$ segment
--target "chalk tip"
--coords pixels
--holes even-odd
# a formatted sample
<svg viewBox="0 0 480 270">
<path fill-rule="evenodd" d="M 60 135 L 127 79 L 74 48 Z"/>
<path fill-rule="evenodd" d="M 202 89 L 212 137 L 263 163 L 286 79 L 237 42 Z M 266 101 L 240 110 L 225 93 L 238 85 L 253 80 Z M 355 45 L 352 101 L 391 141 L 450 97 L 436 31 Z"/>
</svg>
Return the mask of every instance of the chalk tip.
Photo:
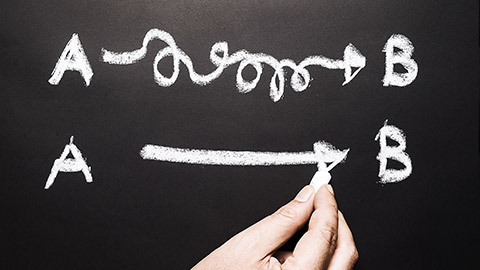
<svg viewBox="0 0 480 270">
<path fill-rule="evenodd" d="M 322 185 L 327 184 L 330 182 L 331 178 L 331 174 L 327 171 L 317 171 L 314 175 L 310 183 L 314 188 L 315 190 L 316 193 Z"/>
</svg>

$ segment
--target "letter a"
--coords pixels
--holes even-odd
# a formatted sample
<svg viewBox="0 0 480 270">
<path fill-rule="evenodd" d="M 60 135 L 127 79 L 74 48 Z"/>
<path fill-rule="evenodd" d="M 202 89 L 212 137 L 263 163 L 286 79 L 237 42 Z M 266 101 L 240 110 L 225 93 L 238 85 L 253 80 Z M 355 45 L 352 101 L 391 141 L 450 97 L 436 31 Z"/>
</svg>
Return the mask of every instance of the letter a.
<svg viewBox="0 0 480 270">
<path fill-rule="evenodd" d="M 378 175 L 382 184 L 399 182 L 407 178 L 412 173 L 412 164 L 409 155 L 405 152 L 406 146 L 406 139 L 403 131 L 396 127 L 391 125 L 387 125 L 388 118 L 384 124 L 384 125 L 379 131 L 375 138 L 376 142 L 379 139 L 380 149 L 376 159 L 380 162 L 379 174 Z M 401 163 L 406 167 L 400 170 L 392 169 L 386 169 L 387 165 L 387 159 L 391 159 Z M 397 142 L 399 145 L 395 147 L 389 146 L 387 144 L 387 137 Z"/>
<path fill-rule="evenodd" d="M 384 47 L 383 50 L 385 53 L 386 58 L 385 63 L 385 75 L 383 79 L 383 86 L 388 86 L 390 85 L 403 87 L 412 83 L 415 79 L 417 75 L 418 71 L 418 66 L 416 62 L 411 57 L 413 53 L 414 48 L 411 42 L 407 37 L 400 34 L 394 34 L 389 38 Z M 400 73 L 394 72 L 394 64 L 400 64 L 408 71 L 405 73 Z M 394 49 L 395 47 L 401 50 L 395 53 Z"/>
<path fill-rule="evenodd" d="M 58 172 L 83 172 L 86 180 L 89 183 L 93 181 L 91 173 L 91 168 L 87 166 L 87 165 L 79 149 L 73 143 L 73 135 L 70 139 L 70 143 L 66 145 L 60 157 L 54 161 L 50 174 L 45 185 L 45 189 L 47 189 L 53 184 Z M 73 153 L 72 154 L 74 158 L 66 158 L 69 153 Z"/>
<path fill-rule="evenodd" d="M 66 46 L 58 60 L 55 67 L 52 72 L 52 75 L 48 81 L 51 85 L 58 85 L 58 84 L 62 78 L 65 71 L 68 70 L 78 71 L 83 78 L 86 86 L 89 86 L 93 74 L 92 70 L 79 39 L 78 35 L 74 33 L 69 41 Z"/>
</svg>

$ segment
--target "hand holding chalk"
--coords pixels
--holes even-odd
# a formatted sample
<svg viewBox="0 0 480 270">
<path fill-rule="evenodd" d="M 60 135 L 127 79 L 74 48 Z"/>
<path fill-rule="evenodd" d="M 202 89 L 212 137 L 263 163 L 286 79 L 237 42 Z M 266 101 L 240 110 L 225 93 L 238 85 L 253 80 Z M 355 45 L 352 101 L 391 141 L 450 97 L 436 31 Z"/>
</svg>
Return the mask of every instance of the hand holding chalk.
<svg viewBox="0 0 480 270">
<path fill-rule="evenodd" d="M 322 185 L 324 185 L 329 184 L 329 183 L 331 179 L 331 174 L 328 172 L 332 169 L 338 164 L 346 159 L 346 157 L 349 151 L 349 149 L 348 149 L 341 152 L 341 155 L 338 156 L 336 160 L 331 163 L 327 168 L 326 163 L 322 162 L 318 162 L 318 170 L 314 175 L 310 183 L 314 188 L 316 192 L 317 192 Z"/>
<path fill-rule="evenodd" d="M 342 214 L 338 211 L 332 187 L 328 185 L 321 185 L 316 193 L 312 186 L 306 185 L 297 195 L 294 199 L 274 213 L 241 232 L 222 245 L 193 267 L 194 270 L 239 269 L 302 269 L 306 270 L 315 269 L 352 269 L 358 259 L 358 253 L 350 230 Z M 278 249 L 301 228 L 308 222 L 309 226 L 308 232 L 301 237 L 293 251 L 279 251 Z M 326 169 L 316 173 L 313 180 L 316 184 L 329 180 L 330 175 Z"/>
</svg>

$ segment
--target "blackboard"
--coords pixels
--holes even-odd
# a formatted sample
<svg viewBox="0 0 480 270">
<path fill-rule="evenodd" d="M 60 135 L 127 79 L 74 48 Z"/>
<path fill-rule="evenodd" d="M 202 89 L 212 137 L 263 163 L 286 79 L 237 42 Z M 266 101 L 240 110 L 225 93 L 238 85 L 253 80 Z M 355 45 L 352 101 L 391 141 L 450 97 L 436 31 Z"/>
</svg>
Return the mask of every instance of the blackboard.
<svg viewBox="0 0 480 270">
<path fill-rule="evenodd" d="M 288 202 L 311 179 L 317 168 L 313 165 L 277 166 L 229 166 L 174 163 L 143 159 L 139 152 L 147 144 L 181 148 L 285 152 L 311 151 L 314 142 L 325 141 L 340 149 L 350 149 L 347 159 L 332 170 L 332 182 L 338 203 L 352 229 L 360 256 L 356 269 L 472 269 L 478 266 L 479 159 L 479 42 L 478 1 L 101 1 L 6 1 L 1 4 L 0 90 L 2 238 L 2 269 L 108 269 L 188 269 L 229 238 Z M 299 62 L 315 54 L 342 61 L 346 45 L 352 44 L 366 59 L 366 66 L 346 85 L 343 70 L 309 66 L 310 81 L 307 89 L 297 93 L 290 85 L 292 70 L 286 69 L 284 94 L 277 102 L 270 97 L 270 82 L 275 70 L 265 63 L 258 85 L 249 93 L 240 93 L 236 85 L 237 63 L 225 68 L 220 76 L 205 86 L 193 82 L 185 65 L 180 62 L 178 78 L 172 85 L 163 88 L 154 80 L 153 65 L 157 53 L 167 45 L 160 40 L 150 41 L 144 58 L 133 64 L 117 65 L 104 62 L 102 49 L 114 52 L 130 52 L 141 48 L 144 37 L 152 28 L 168 32 L 183 52 L 189 56 L 198 74 L 207 74 L 216 68 L 208 58 L 212 44 L 223 41 L 228 43 L 229 53 L 244 50 Z M 394 183 L 381 183 L 377 156 L 381 148 L 375 137 L 388 118 L 388 123 L 402 130 L 406 138 L 406 150 L 412 161 L 412 173 L 404 180 Z M 391 35 L 406 36 L 414 48 L 412 56 L 418 66 L 417 77 L 406 86 L 384 86 L 386 54 L 384 48 Z M 94 72 L 88 87 L 79 71 L 67 70 L 57 85 L 49 82 L 56 64 L 75 33 Z M 46 190 L 45 185 L 52 167 L 72 138 L 90 168 L 93 182 L 87 183 L 85 174 L 59 172 L 53 184 Z M 172 74 L 173 58 L 165 57 L 156 67 L 167 77 Z M 245 80 L 253 80 L 257 74 L 251 65 L 242 70 Z M 390 161 L 388 167 L 400 169 L 403 165 Z M 397 63 L 394 68 L 399 74 L 407 70 Z"/>
</svg>

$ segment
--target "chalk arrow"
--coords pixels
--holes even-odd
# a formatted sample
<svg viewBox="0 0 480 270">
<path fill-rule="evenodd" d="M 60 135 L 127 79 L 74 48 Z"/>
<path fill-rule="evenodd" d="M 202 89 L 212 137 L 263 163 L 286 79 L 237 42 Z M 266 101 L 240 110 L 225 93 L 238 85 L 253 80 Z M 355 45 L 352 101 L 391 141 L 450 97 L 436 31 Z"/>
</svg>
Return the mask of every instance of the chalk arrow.
<svg viewBox="0 0 480 270">
<path fill-rule="evenodd" d="M 214 150 L 177 148 L 147 144 L 140 150 L 140 155 L 143 159 L 170 162 L 195 164 L 214 165 L 245 166 L 263 166 L 286 165 L 297 165 L 316 164 L 319 171 L 329 171 L 337 164 L 345 159 L 349 149 L 343 150 L 338 150 L 330 144 L 322 141 L 314 143 L 313 147 L 314 151 L 296 152 L 264 152 L 242 151 Z M 331 164 L 327 167 L 326 162 Z"/>
<path fill-rule="evenodd" d="M 350 43 L 351 44 L 347 45 L 344 51 L 344 60 L 343 58 L 344 66 L 344 72 L 345 80 L 342 85 L 344 85 L 348 83 L 358 74 L 360 70 L 364 68 L 366 64 L 366 59 L 354 45 Z M 357 68 L 353 73 L 352 75 L 352 68 Z"/>
</svg>

